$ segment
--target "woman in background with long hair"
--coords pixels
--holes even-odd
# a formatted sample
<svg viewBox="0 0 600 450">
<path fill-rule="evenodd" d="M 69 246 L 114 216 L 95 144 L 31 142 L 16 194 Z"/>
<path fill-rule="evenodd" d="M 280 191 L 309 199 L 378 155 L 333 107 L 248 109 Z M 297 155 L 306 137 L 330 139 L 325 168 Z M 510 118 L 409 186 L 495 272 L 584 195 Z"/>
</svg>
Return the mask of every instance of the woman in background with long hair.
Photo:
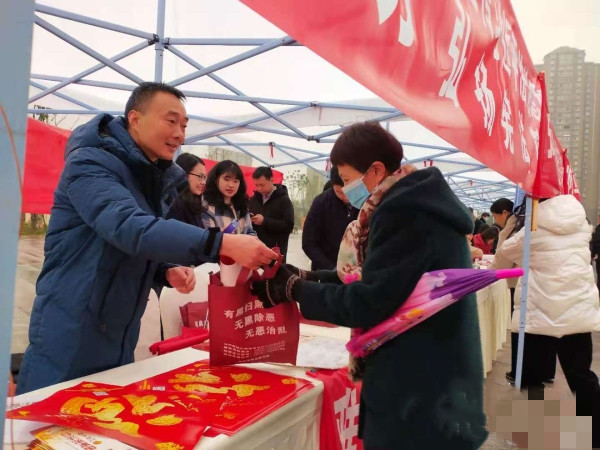
<svg viewBox="0 0 600 450">
<path fill-rule="evenodd" d="M 203 206 L 202 219 L 205 228 L 217 227 L 224 231 L 232 222 L 237 221 L 237 225 L 231 233 L 236 234 L 242 234 L 257 235 L 253 229 L 248 208 L 248 197 L 246 191 L 246 185 L 241 168 L 233 161 L 225 160 L 214 166 L 209 173 L 203 198 Z"/>
</svg>

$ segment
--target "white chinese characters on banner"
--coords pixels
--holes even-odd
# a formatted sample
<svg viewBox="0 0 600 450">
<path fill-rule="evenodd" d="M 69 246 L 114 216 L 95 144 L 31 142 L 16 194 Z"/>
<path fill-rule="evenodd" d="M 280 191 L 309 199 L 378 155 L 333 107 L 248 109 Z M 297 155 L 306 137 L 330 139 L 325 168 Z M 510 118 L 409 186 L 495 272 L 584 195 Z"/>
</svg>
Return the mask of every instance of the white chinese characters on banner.
<svg viewBox="0 0 600 450">
<path fill-rule="evenodd" d="M 402 0 L 406 14 L 406 20 L 402 15 L 402 7 L 400 11 L 400 16 L 398 38 L 398 42 L 407 47 L 411 47 L 415 40 L 415 30 L 413 18 L 411 0 Z M 386 22 L 392 15 L 399 5 L 399 0 L 377 0 L 377 4 L 379 17 L 379 23 L 380 25 Z"/>
<path fill-rule="evenodd" d="M 529 82 L 528 87 L 527 103 L 529 116 L 534 118 L 537 122 L 541 120 L 542 94 L 541 90 L 534 82 Z"/>
<path fill-rule="evenodd" d="M 503 99 L 502 109 L 501 126 L 503 127 L 505 136 L 504 141 L 504 145 L 506 149 L 510 151 L 511 154 L 514 154 L 514 146 L 513 135 L 514 129 L 512 123 L 511 115 L 512 117 L 510 101 L 505 91 Z"/>
<path fill-rule="evenodd" d="M 493 92 L 488 88 L 487 83 L 488 79 L 487 72 L 484 62 L 485 54 L 476 69 L 475 76 L 476 88 L 474 92 L 478 101 L 482 106 L 484 117 L 484 126 L 489 136 L 491 136 L 493 128 L 495 116 L 495 101 Z"/>
<path fill-rule="evenodd" d="M 356 437 L 358 433 L 358 420 L 359 410 L 358 393 L 356 388 L 351 388 L 347 387 L 344 395 L 334 402 L 334 410 L 335 414 L 342 447 L 345 450 L 355 450 L 356 446 L 353 442 L 354 437 Z"/>
<path fill-rule="evenodd" d="M 531 162 L 530 155 L 527 148 L 527 144 L 526 137 L 524 129 L 524 122 L 523 117 L 520 111 L 519 112 L 519 120 L 520 140 L 521 146 L 522 158 L 525 163 L 529 163 Z"/>
<path fill-rule="evenodd" d="M 539 147 L 539 130 L 536 130 L 530 127 L 529 129 L 529 133 L 531 137 L 534 141 L 535 147 L 537 150 Z"/>
<path fill-rule="evenodd" d="M 457 95 L 458 86 L 462 77 L 465 68 L 466 60 L 466 53 L 469 41 L 471 30 L 470 18 L 461 7 L 461 17 L 456 18 L 453 32 L 448 52 L 453 61 L 452 69 L 450 75 L 443 82 L 440 90 L 439 95 L 453 100 L 454 104 L 458 107 L 459 103 Z M 462 43 L 460 50 L 459 43 Z"/>
</svg>

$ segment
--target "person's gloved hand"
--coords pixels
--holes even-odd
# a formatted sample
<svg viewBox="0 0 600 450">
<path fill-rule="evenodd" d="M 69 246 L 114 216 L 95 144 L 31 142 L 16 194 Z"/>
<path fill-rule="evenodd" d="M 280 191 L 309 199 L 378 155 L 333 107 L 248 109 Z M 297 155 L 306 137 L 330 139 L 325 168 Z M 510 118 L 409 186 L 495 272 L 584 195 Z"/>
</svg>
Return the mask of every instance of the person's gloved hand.
<svg viewBox="0 0 600 450">
<path fill-rule="evenodd" d="M 251 293 L 256 296 L 263 304 L 264 308 L 270 308 L 284 302 L 294 302 L 293 292 L 294 283 L 301 278 L 284 265 L 279 268 L 274 278 L 261 281 L 256 281 L 252 283 Z"/>
<path fill-rule="evenodd" d="M 320 281 L 318 273 L 315 271 L 306 271 L 290 264 L 284 264 L 283 267 L 284 267 L 294 274 L 300 277 L 301 279 L 309 281 L 313 281 L 317 282 Z"/>
</svg>

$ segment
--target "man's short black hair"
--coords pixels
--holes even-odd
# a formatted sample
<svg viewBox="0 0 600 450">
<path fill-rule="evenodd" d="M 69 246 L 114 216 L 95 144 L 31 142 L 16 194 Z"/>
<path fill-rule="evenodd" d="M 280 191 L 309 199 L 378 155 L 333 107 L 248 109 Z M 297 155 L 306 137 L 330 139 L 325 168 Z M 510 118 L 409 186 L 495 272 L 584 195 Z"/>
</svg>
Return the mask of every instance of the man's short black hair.
<svg viewBox="0 0 600 450">
<path fill-rule="evenodd" d="M 364 174 L 371 167 L 374 162 L 379 161 L 384 164 L 387 171 L 391 173 L 396 171 L 400 166 L 403 155 L 403 148 L 400 142 L 377 122 L 371 121 L 356 123 L 347 127 L 337 139 L 331 151 L 330 160 L 334 166 L 348 165 Z"/>
<path fill-rule="evenodd" d="M 339 174 L 338 168 L 336 166 L 332 166 L 330 173 L 330 180 L 333 185 L 342 186 L 343 188 L 344 184 Z"/>
<path fill-rule="evenodd" d="M 264 176 L 267 180 L 271 180 L 273 177 L 273 173 L 271 167 L 261 166 L 256 169 L 253 173 L 252 177 L 257 180 L 258 179 Z"/>
<path fill-rule="evenodd" d="M 484 217 L 489 218 L 490 216 L 491 215 L 487 212 L 483 212 L 481 216 L 482 218 Z"/>
<path fill-rule="evenodd" d="M 503 211 L 507 211 L 512 214 L 514 206 L 514 203 L 510 200 L 506 198 L 500 198 L 493 203 L 490 208 L 490 212 L 497 214 L 502 214 Z"/>
<path fill-rule="evenodd" d="M 177 88 L 161 82 L 143 82 L 133 90 L 126 104 L 125 111 L 125 120 L 128 126 L 128 115 L 131 110 L 142 111 L 157 92 L 164 92 L 173 95 L 182 101 L 186 99 L 185 95 Z"/>
</svg>

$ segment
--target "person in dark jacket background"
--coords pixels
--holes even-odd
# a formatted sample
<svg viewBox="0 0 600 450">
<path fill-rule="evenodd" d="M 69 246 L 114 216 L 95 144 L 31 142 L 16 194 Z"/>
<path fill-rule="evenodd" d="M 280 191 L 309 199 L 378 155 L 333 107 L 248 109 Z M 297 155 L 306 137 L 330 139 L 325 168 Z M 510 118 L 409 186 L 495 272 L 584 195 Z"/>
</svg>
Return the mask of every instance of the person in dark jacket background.
<svg viewBox="0 0 600 450">
<path fill-rule="evenodd" d="M 482 227 L 485 223 L 487 226 L 487 222 L 490 216 L 489 212 L 485 212 L 481 214 L 481 217 L 475 220 L 474 234 L 480 233 L 484 230 L 481 230 L 481 225 Z"/>
<path fill-rule="evenodd" d="M 250 199 L 249 208 L 253 227 L 261 241 L 271 248 L 278 246 L 282 255 L 284 255 L 284 261 L 287 254 L 289 236 L 292 232 L 294 227 L 294 209 L 286 186 L 272 183 L 273 173 L 270 167 L 258 167 L 253 174 L 253 179 L 256 189 L 254 196 Z"/>
<path fill-rule="evenodd" d="M 67 143 L 65 165 L 55 192 L 52 213 L 45 241 L 45 259 L 37 283 L 29 330 L 29 342 L 19 376 L 17 390 L 19 394 L 133 362 L 141 321 L 151 287 L 158 293 L 163 286 L 173 287 L 182 292 L 190 292 L 196 283 L 192 268 L 179 266 L 218 260 L 219 255 L 228 256 L 244 266 L 255 269 L 278 256 L 252 236 L 224 236 L 216 230 L 206 230 L 177 221 L 163 219 L 177 194 L 176 187 L 185 181 L 185 174 L 172 160 L 177 149 L 183 143 L 188 119 L 182 100 L 186 97 L 178 90 L 164 83 L 142 83 L 132 93 L 127 103 L 124 118 L 101 114 L 74 130 Z"/>
<path fill-rule="evenodd" d="M 311 270 L 331 270 L 336 267 L 339 248 L 345 231 L 349 223 L 357 219 L 359 210 L 351 205 L 342 190 L 343 182 L 339 175 L 338 170 L 335 166 L 331 168 L 330 177 L 332 187 L 315 197 L 305 220 L 302 236 L 302 249 L 311 261 Z"/>
<path fill-rule="evenodd" d="M 595 261 L 596 275 L 597 275 L 596 279 L 597 285 L 600 291 L 600 259 L 599 261 L 600 253 L 600 225 L 597 225 L 593 233 L 592 238 L 590 244 L 591 256 L 593 261 Z"/>
<path fill-rule="evenodd" d="M 166 217 L 171 218 L 193 225 L 203 228 L 203 224 L 201 215 L 203 211 L 202 202 L 202 194 L 206 186 L 207 174 L 205 164 L 202 159 L 197 156 L 190 153 L 183 153 L 176 159 L 176 164 L 183 169 L 187 176 L 187 181 L 179 191 L 179 195 L 172 205 Z"/>
<path fill-rule="evenodd" d="M 267 308 L 282 302 L 298 301 L 303 317 L 353 328 L 369 329 L 391 316 L 407 299 L 425 272 L 449 268 L 472 268 L 471 259 L 465 236 L 473 231 L 473 219 L 445 181 L 441 171 L 433 167 L 411 173 L 403 177 L 398 173 L 403 149 L 394 137 L 377 124 L 361 123 L 348 127 L 336 141 L 331 154 L 331 162 L 338 167 L 349 200 L 361 210 L 359 218 L 373 207 L 368 223 L 367 243 L 360 229 L 355 238 L 345 236 L 343 245 L 352 244 L 360 254 L 362 279 L 343 286 L 335 271 L 304 272 L 289 265 L 282 266 L 272 280 L 253 283 L 253 290 Z M 464 450 L 479 448 L 487 437 L 483 404 L 483 372 L 476 295 L 469 295 L 380 347 L 365 358 L 364 375 L 360 401 L 359 430 L 365 449 Z"/>
</svg>

